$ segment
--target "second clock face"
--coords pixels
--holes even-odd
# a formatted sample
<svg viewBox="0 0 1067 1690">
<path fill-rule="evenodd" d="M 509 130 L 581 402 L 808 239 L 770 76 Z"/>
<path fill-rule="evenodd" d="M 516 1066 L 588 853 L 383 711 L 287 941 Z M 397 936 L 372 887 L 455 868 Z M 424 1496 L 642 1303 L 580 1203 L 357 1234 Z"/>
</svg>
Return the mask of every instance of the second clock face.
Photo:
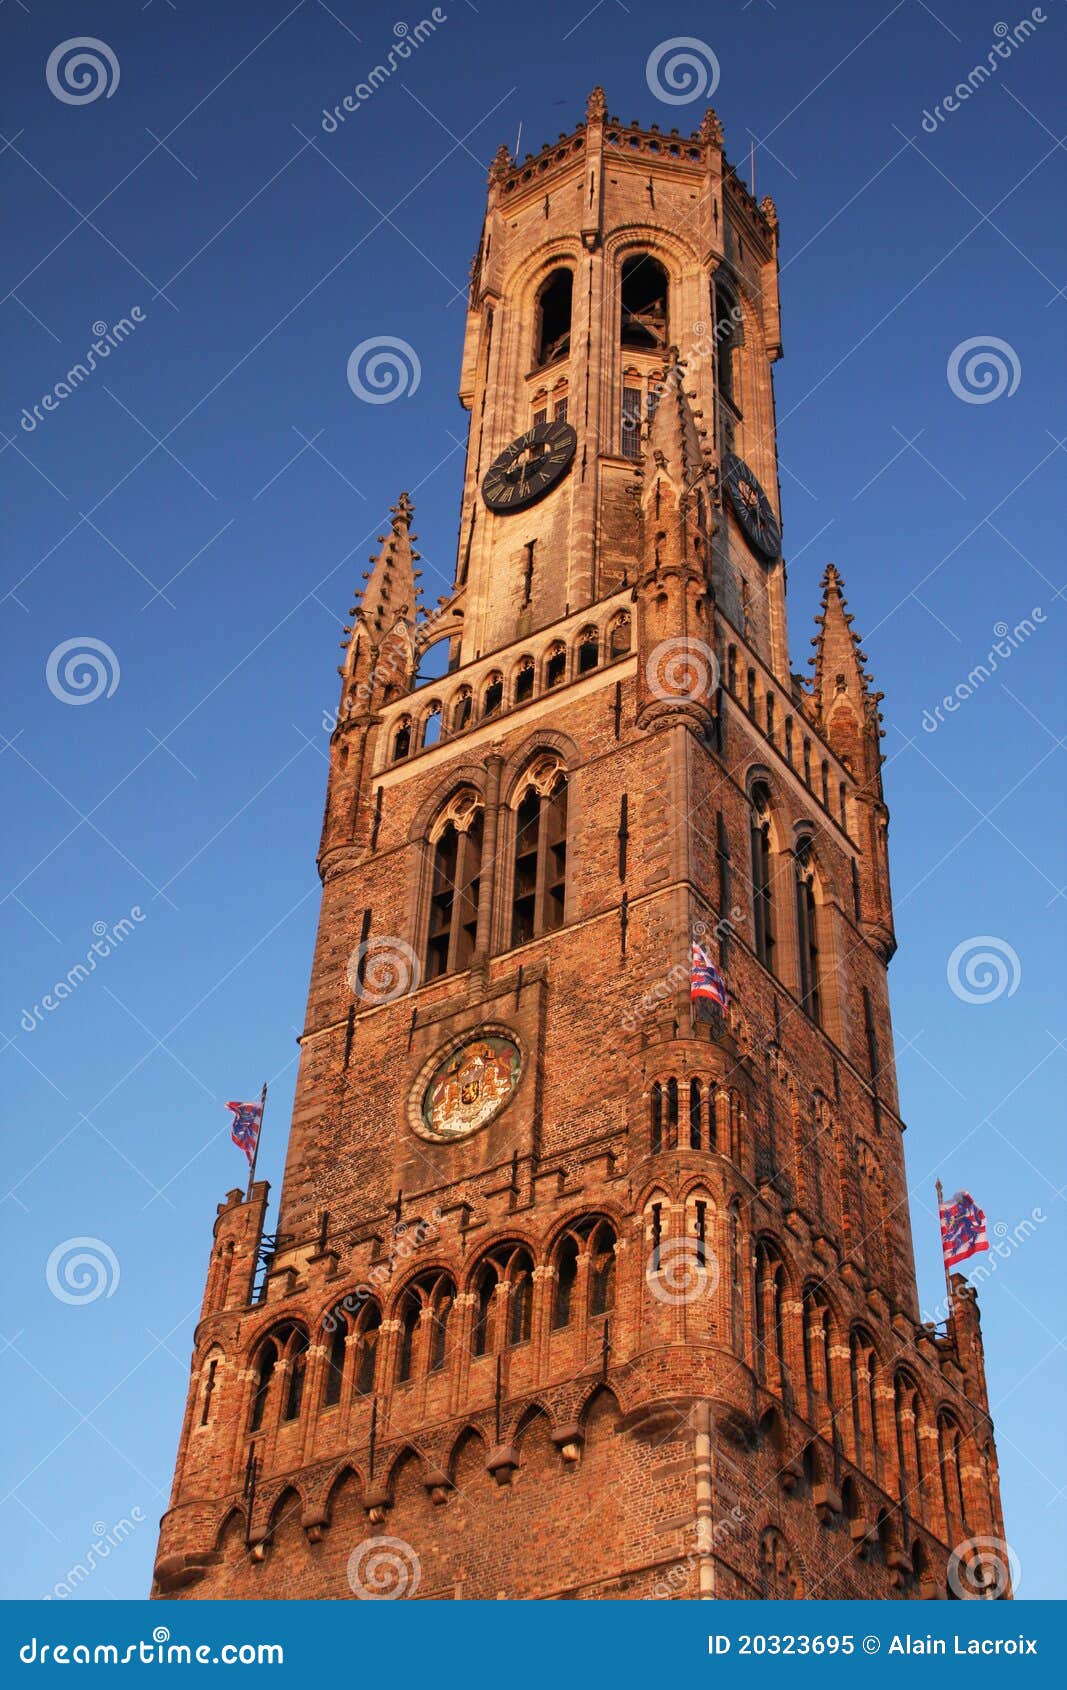
<svg viewBox="0 0 1067 1690">
<path fill-rule="evenodd" d="M 513 441 L 491 464 L 482 482 L 482 495 L 487 507 L 498 515 L 525 508 L 543 496 L 559 483 L 570 467 L 575 454 L 577 438 L 574 428 L 562 420 L 537 425 Z"/>
<path fill-rule="evenodd" d="M 781 532 L 766 494 L 747 464 L 735 455 L 726 459 L 724 481 L 729 501 L 748 542 L 766 561 L 775 561 L 781 554 Z"/>
</svg>

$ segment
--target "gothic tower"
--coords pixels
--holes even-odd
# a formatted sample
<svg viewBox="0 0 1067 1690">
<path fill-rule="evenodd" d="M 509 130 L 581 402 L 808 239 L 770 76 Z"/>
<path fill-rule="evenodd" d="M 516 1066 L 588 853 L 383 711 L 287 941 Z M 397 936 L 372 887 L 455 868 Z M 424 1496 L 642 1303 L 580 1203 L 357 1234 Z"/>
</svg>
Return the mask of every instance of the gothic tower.
<svg viewBox="0 0 1067 1690">
<path fill-rule="evenodd" d="M 319 863 L 323 895 L 277 1230 L 265 1239 L 266 1184 L 220 1204 L 170 1508 L 162 1525 L 155 1594 L 198 1597 L 945 1597 L 961 1582 L 953 1550 L 1003 1532 L 976 1300 L 958 1276 L 945 1324 L 919 1321 L 887 990 L 893 935 L 878 703 L 834 567 L 827 568 L 810 681 L 791 672 L 771 375 L 780 347 L 775 206 L 754 201 L 726 159 L 713 112 L 691 137 L 619 124 L 595 90 L 583 124 L 522 163 L 497 154 L 471 284 L 460 392 L 471 416 L 454 586 L 432 612 L 421 606 L 411 500 L 401 493 L 346 635 Z M 728 981 L 726 1011 L 689 996 L 694 938 Z"/>
</svg>

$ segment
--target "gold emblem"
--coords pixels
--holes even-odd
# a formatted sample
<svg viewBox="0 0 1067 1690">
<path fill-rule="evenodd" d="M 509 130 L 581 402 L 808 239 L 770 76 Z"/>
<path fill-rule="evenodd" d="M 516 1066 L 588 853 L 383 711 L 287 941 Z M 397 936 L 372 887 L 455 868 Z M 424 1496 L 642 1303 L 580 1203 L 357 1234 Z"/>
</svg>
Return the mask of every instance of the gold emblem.
<svg viewBox="0 0 1067 1690">
<path fill-rule="evenodd" d="M 517 1045 L 510 1039 L 494 1035 L 477 1037 L 454 1051 L 435 1069 L 426 1086 L 422 1102 L 422 1124 L 429 1136 L 444 1140 L 452 1140 L 464 1137 L 486 1124 L 502 1109 L 516 1088 L 521 1070 L 521 1056 Z"/>
</svg>

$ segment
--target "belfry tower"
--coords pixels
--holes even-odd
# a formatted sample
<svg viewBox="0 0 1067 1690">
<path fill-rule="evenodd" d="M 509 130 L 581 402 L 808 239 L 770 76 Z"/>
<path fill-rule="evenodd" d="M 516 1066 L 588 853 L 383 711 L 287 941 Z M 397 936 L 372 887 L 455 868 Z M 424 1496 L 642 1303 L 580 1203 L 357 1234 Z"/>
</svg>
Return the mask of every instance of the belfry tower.
<svg viewBox="0 0 1067 1690">
<path fill-rule="evenodd" d="M 170 1508 L 163 1521 L 154 1593 L 198 1597 L 943 1597 L 956 1592 L 976 1538 L 1004 1537 L 977 1304 L 959 1276 L 944 1325 L 919 1322 L 886 979 L 894 944 L 878 704 L 835 568 L 827 567 L 810 680 L 792 673 L 788 648 L 771 368 L 781 351 L 775 205 L 755 202 L 725 158 L 714 112 L 689 136 L 619 124 L 596 89 L 577 129 L 520 163 L 497 153 L 472 279 L 459 395 L 471 415 L 454 587 L 431 612 L 421 606 L 411 500 L 401 493 L 347 633 L 319 859 L 323 896 L 277 1230 L 265 1240 L 266 1184 L 220 1204 Z M 727 980 L 729 1003 L 699 1015 L 689 994 L 694 939 Z"/>
</svg>

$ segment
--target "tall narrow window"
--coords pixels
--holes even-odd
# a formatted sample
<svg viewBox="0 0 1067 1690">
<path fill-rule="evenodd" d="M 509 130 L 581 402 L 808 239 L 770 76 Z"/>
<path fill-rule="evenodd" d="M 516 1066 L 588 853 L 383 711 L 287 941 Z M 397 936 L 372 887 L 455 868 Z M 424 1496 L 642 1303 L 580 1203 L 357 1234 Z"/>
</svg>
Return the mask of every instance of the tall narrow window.
<svg viewBox="0 0 1067 1690">
<path fill-rule="evenodd" d="M 533 695 L 535 680 L 535 666 L 532 658 L 525 658 L 520 661 L 516 672 L 514 690 L 514 700 L 516 704 L 524 702 Z"/>
<path fill-rule="evenodd" d="M 566 358 L 570 350 L 573 283 L 573 272 L 565 268 L 558 268 L 550 273 L 539 290 L 537 298 L 537 336 L 536 363 L 538 367 Z"/>
<path fill-rule="evenodd" d="M 514 1346 L 529 1340 L 531 1334 L 533 1293 L 533 1272 L 531 1259 L 524 1254 L 512 1265 L 509 1275 L 508 1344 Z"/>
<path fill-rule="evenodd" d="M 587 673 L 595 669 L 599 662 L 599 640 L 596 628 L 590 628 L 582 631 L 579 637 L 578 650 L 577 671 L 579 675 Z"/>
<path fill-rule="evenodd" d="M 773 905 L 769 794 L 765 786 L 761 785 L 753 789 L 750 825 L 752 888 L 756 956 L 769 969 L 773 969 L 775 940 L 773 926 Z"/>
<path fill-rule="evenodd" d="M 678 1141 L 679 1106 L 679 1088 L 677 1079 L 672 1077 L 668 1080 L 666 1089 L 667 1109 L 667 1147 L 673 1149 L 677 1147 Z"/>
<path fill-rule="evenodd" d="M 472 1333 L 472 1351 L 475 1356 L 485 1355 L 490 1348 L 496 1288 L 500 1278 L 494 1262 L 486 1262 L 480 1270 L 475 1287 L 475 1309 Z"/>
<path fill-rule="evenodd" d="M 481 867 L 483 812 L 475 794 L 466 791 L 453 800 L 437 822 L 431 881 L 426 975 L 429 980 L 468 967 L 475 942 Z"/>
<path fill-rule="evenodd" d="M 661 264 L 647 253 L 633 254 L 622 262 L 620 278 L 621 311 L 620 316 L 620 343 L 623 347 L 652 352 L 665 348 L 668 343 L 669 285 L 666 272 Z"/>
<path fill-rule="evenodd" d="M 400 1327 L 397 1358 L 397 1383 L 406 1383 L 411 1380 L 414 1366 L 414 1353 L 415 1335 L 418 1328 L 422 1302 L 414 1288 L 409 1289 L 405 1296 L 400 1314 Z"/>
<path fill-rule="evenodd" d="M 381 1322 L 381 1313 L 375 1304 L 369 1304 L 360 1319 L 358 1330 L 358 1358 L 356 1370 L 355 1389 L 357 1395 L 369 1395 L 374 1391 L 377 1351 Z"/>
<path fill-rule="evenodd" d="M 701 1088 L 699 1080 L 691 1079 L 689 1089 L 689 1148 L 698 1150 L 701 1148 Z"/>
<path fill-rule="evenodd" d="M 630 620 L 628 615 L 624 614 L 615 620 L 611 627 L 609 639 L 609 652 L 612 660 L 626 655 L 630 649 Z"/>
<path fill-rule="evenodd" d="M 633 460 L 639 459 L 641 455 L 641 388 L 627 384 L 622 389 L 622 426 L 621 449 L 623 456 Z"/>
<path fill-rule="evenodd" d="M 519 945 L 559 928 L 564 920 L 567 840 L 567 778 L 556 758 L 541 758 L 532 768 L 516 809 L 511 945 Z"/>
<path fill-rule="evenodd" d="M 503 676 L 498 672 L 494 672 L 488 679 L 484 690 L 482 704 L 482 719 L 488 719 L 500 712 L 503 700 Z"/>
<path fill-rule="evenodd" d="M 217 1359 L 212 1359 L 209 1364 L 203 1393 L 202 1408 L 200 1422 L 201 1426 L 209 1424 L 211 1400 L 214 1390 L 218 1363 Z"/>
<path fill-rule="evenodd" d="M 651 1131 L 650 1148 L 652 1153 L 659 1153 L 663 1147 L 663 1087 L 657 1080 L 652 1087 L 650 1102 Z"/>
<path fill-rule="evenodd" d="M 590 1243 L 589 1313 L 591 1318 L 597 1318 L 610 1312 L 614 1306 L 615 1294 L 615 1232 L 608 1223 L 602 1222 L 596 1227 Z"/>
<path fill-rule="evenodd" d="M 250 1426 L 251 1432 L 256 1433 L 262 1428 L 269 1391 L 278 1357 L 276 1344 L 271 1340 L 265 1344 L 260 1356 L 256 1374 L 256 1386 L 253 1398 Z"/>
<path fill-rule="evenodd" d="M 453 1288 L 450 1281 L 442 1279 L 435 1288 L 429 1301 L 430 1315 L 430 1327 L 428 1351 L 428 1370 L 433 1373 L 443 1369 L 447 1356 L 448 1322 L 454 1300 Z"/>
<path fill-rule="evenodd" d="M 465 687 L 460 690 L 453 709 L 452 724 L 452 732 L 462 731 L 469 723 L 473 705 L 472 693 L 470 687 Z"/>
<path fill-rule="evenodd" d="M 728 291 L 721 284 L 713 288 L 717 375 L 717 386 L 720 397 L 736 408 L 735 387 L 735 352 L 737 344 L 740 319 L 736 305 Z"/>
<path fill-rule="evenodd" d="M 549 689 L 561 684 L 566 678 L 566 649 L 560 642 L 550 648 L 546 661 L 545 674 L 545 686 Z"/>
<path fill-rule="evenodd" d="M 569 1233 L 559 1247 L 556 1259 L 556 1276 L 552 1315 L 552 1328 L 556 1330 L 566 1328 L 571 1320 L 574 1291 L 577 1280 L 579 1248 L 577 1239 Z"/>
<path fill-rule="evenodd" d="M 819 1022 L 821 1017 L 819 953 L 818 946 L 818 915 L 811 841 L 807 839 L 798 844 L 795 859 L 796 909 L 800 996 L 802 1005 L 815 1022 Z"/>
<path fill-rule="evenodd" d="M 306 1370 L 308 1342 L 306 1335 L 298 1333 L 288 1347 L 290 1370 L 283 1414 L 283 1421 L 292 1421 L 298 1419 L 301 1411 Z"/>
<path fill-rule="evenodd" d="M 323 1406 L 333 1406 L 340 1402 L 342 1394 L 348 1329 L 344 1315 L 338 1310 L 332 1315 L 333 1329 L 329 1342 L 323 1392 Z"/>
</svg>

